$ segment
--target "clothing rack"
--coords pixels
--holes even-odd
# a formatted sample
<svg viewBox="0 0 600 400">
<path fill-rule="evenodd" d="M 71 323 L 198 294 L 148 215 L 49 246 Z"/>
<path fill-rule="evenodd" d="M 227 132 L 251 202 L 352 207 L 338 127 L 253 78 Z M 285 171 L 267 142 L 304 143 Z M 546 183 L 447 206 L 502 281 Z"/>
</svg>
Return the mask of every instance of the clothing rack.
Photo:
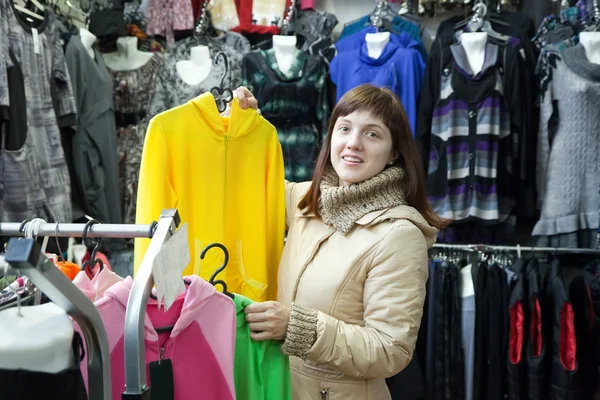
<svg viewBox="0 0 600 400">
<path fill-rule="evenodd" d="M 153 262 L 161 248 L 176 230 L 181 221 L 177 209 L 169 209 L 162 212 L 148 248 L 143 258 L 139 269 L 133 282 L 126 309 L 124 333 L 125 368 L 126 380 L 126 386 L 125 391 L 122 395 L 122 400 L 150 400 L 151 396 L 150 389 L 146 383 L 146 367 L 144 349 L 144 323 L 148 301 L 154 282 L 152 274 Z"/>
<path fill-rule="evenodd" d="M 520 257 L 520 252 L 528 252 L 573 254 L 581 254 L 600 255 L 600 249 L 578 248 L 560 248 L 546 247 L 514 246 L 499 246 L 480 244 L 455 245 L 453 244 L 435 244 L 431 247 L 434 249 L 444 249 L 471 252 L 475 252 L 512 251 L 517 252 Z"/>
<path fill-rule="evenodd" d="M 77 322 L 85 338 L 88 360 L 88 391 L 90 400 L 111 400 L 111 383 L 110 354 L 107 335 L 101 316 L 93 304 L 42 252 L 41 246 L 32 238 L 11 238 L 5 258 L 10 267 L 5 269 L 7 274 L 14 275 L 25 275 L 59 307 L 60 307 Z"/>
<path fill-rule="evenodd" d="M 88 237 L 121 238 L 151 238 L 156 225 L 156 223 L 147 225 L 121 224 L 99 224 L 88 225 L 87 234 Z M 82 237 L 87 224 L 79 223 L 44 223 L 34 229 L 34 236 L 45 237 Z M 28 221 L 21 223 L 0 223 L 0 236 L 15 236 L 13 237 L 25 236 L 27 225 L 32 221 Z"/>
<path fill-rule="evenodd" d="M 110 356 L 106 331 L 99 313 L 92 303 L 42 252 L 41 247 L 34 238 L 21 238 L 28 230 L 35 237 L 82 237 L 85 231 L 87 237 L 122 238 L 151 238 L 151 242 L 133 283 L 126 310 L 124 345 L 125 343 L 126 387 L 121 399 L 150 399 L 150 390 L 146 385 L 143 328 L 148 298 L 154 283 L 152 276 L 152 264 L 161 247 L 170 237 L 180 223 L 179 213 L 175 208 L 162 211 L 159 221 L 151 224 L 92 224 L 50 223 L 40 220 L 27 220 L 21 223 L 0 223 L 0 236 L 15 236 L 10 239 L 5 259 L 10 267 L 2 270 L 8 275 L 25 275 L 51 300 L 75 319 L 84 334 L 88 359 L 88 391 L 90 400 L 112 400 L 111 387 Z"/>
</svg>

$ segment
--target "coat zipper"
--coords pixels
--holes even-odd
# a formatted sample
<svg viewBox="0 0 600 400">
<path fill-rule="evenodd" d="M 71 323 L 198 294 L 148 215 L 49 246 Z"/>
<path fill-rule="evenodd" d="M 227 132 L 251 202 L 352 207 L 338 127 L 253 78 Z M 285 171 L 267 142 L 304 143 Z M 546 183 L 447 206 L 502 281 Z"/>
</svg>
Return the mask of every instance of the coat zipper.
<svg viewBox="0 0 600 400">
<path fill-rule="evenodd" d="M 327 400 L 328 395 L 328 391 L 323 389 L 320 393 L 321 393 L 321 400 Z"/>
<path fill-rule="evenodd" d="M 164 359 L 164 355 L 165 351 L 164 347 L 161 347 L 159 351 L 159 359 L 158 364 L 160 365 L 161 363 Z"/>
</svg>

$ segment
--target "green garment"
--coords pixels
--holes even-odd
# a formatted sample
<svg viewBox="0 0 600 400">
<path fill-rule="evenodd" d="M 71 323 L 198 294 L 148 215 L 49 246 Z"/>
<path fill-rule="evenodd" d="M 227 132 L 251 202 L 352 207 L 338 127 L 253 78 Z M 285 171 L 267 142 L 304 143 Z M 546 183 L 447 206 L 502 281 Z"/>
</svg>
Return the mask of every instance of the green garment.
<svg viewBox="0 0 600 400">
<path fill-rule="evenodd" d="M 281 352 L 280 343 L 272 340 L 266 341 L 255 341 L 250 338 L 250 330 L 246 320 L 244 310 L 246 306 L 253 303 L 253 301 L 239 294 L 234 294 L 234 302 L 236 307 L 237 319 L 236 341 L 234 363 L 234 380 L 237 400 L 287 400 L 292 398 L 290 373 L 289 358 Z"/>
</svg>

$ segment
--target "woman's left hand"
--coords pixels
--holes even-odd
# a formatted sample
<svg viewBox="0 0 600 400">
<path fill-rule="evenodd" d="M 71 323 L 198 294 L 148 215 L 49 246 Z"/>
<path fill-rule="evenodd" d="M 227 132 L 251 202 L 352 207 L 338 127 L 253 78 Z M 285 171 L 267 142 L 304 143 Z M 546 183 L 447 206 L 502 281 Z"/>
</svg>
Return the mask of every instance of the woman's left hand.
<svg viewBox="0 0 600 400">
<path fill-rule="evenodd" d="M 284 340 L 286 335 L 290 313 L 289 308 L 281 303 L 273 301 L 268 301 L 264 302 L 249 304 L 245 309 L 246 319 L 251 330 L 250 335 L 251 339 L 259 341 L 266 340 Z"/>
</svg>

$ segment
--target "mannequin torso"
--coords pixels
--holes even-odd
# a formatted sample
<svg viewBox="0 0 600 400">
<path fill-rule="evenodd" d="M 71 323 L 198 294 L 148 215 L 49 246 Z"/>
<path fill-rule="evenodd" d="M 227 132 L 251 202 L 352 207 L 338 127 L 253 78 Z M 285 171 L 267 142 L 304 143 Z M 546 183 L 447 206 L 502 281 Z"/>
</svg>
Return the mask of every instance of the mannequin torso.
<svg viewBox="0 0 600 400">
<path fill-rule="evenodd" d="M 376 59 L 380 57 L 385 47 L 390 41 L 390 32 L 378 32 L 376 33 L 367 33 L 365 37 L 368 52 L 368 56 L 372 58 Z"/>
<path fill-rule="evenodd" d="M 586 58 L 592 63 L 596 64 L 600 64 L 600 32 L 581 32 L 579 35 L 579 41 L 585 50 Z"/>
<path fill-rule="evenodd" d="M 299 50 L 296 48 L 297 41 L 295 36 L 290 36 L 274 35 L 272 39 L 273 39 L 273 48 L 279 69 L 284 75 L 289 76 L 291 66 L 296 58 L 296 54 Z"/>
<path fill-rule="evenodd" d="M 474 75 L 476 75 L 482 70 L 485 59 L 485 52 L 488 36 L 487 32 L 463 32 L 460 39 L 461 44 L 465 50 L 469 64 Z"/>
<path fill-rule="evenodd" d="M 103 56 L 106 66 L 112 70 L 117 71 L 121 71 L 134 70 L 139 68 L 146 64 L 153 57 L 154 53 L 138 51 L 137 47 L 138 41 L 137 37 L 119 37 L 117 40 L 117 52 L 105 53 Z"/>
<path fill-rule="evenodd" d="M 204 81 L 210 74 L 212 67 L 212 61 L 210 56 L 209 47 L 200 45 L 190 49 L 190 60 L 177 61 L 176 65 L 176 69 L 179 76 L 187 85 L 194 86 Z"/>
<path fill-rule="evenodd" d="M 80 28 L 79 33 L 81 41 L 84 47 L 90 56 L 91 58 L 95 60 L 95 52 L 93 46 L 97 40 L 96 36 L 86 29 L 84 28 Z"/>
</svg>

